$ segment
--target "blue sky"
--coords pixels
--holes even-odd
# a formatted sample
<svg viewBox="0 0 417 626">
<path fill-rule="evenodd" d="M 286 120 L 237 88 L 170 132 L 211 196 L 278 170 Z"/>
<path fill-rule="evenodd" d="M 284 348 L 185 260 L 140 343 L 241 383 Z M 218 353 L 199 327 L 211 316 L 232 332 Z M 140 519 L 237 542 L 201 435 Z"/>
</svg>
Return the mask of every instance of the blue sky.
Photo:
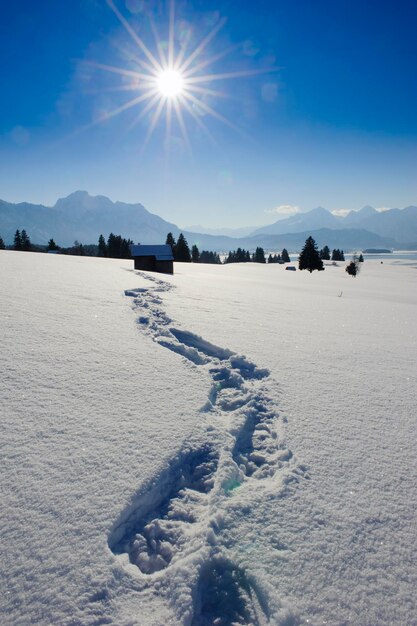
<svg viewBox="0 0 417 626">
<path fill-rule="evenodd" d="M 105 0 L 74 0 L 67 2 L 22 0 L 18 3 L 3 3 L 0 27 L 1 90 L 0 105 L 0 197 L 6 200 L 40 202 L 51 205 L 60 197 L 79 189 L 129 202 L 141 202 L 150 210 L 180 225 L 235 226 L 264 224 L 297 210 L 307 210 L 320 205 L 332 210 L 357 209 L 368 203 L 379 208 L 417 204 L 417 47 L 415 43 L 416 2 L 401 0 L 396 2 L 299 0 L 245 2 L 236 0 L 176 2 L 175 50 L 186 40 L 185 58 L 223 17 L 228 20 L 195 61 L 204 61 L 234 46 L 229 54 L 200 70 L 199 74 L 249 71 L 251 75 L 214 81 L 205 86 L 224 92 L 228 98 L 205 94 L 204 102 L 238 127 L 237 131 L 199 108 L 197 112 L 208 133 L 184 110 L 184 120 L 192 149 L 188 149 L 179 124 L 173 124 L 169 151 L 166 147 L 164 119 L 162 115 L 148 144 L 142 149 L 154 109 L 134 125 L 143 103 L 101 123 L 91 124 L 130 100 L 136 93 L 117 90 L 127 78 L 97 67 L 104 64 L 129 70 L 138 68 L 134 56 L 144 57 Z M 117 7 L 135 31 L 155 54 L 155 48 L 148 15 L 152 15 L 161 39 L 167 38 L 169 5 L 160 1 L 114 0 Z M 264 74 L 255 72 L 271 67 L 275 70 Z"/>
</svg>

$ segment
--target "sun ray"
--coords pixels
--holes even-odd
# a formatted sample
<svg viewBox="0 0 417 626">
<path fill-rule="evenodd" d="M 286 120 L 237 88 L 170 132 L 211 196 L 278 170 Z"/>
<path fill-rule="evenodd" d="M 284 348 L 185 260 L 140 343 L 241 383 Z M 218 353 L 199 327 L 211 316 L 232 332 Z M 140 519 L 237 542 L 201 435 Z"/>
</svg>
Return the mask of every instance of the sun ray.
<svg viewBox="0 0 417 626">
<path fill-rule="evenodd" d="M 203 68 L 208 66 L 226 56 L 232 52 L 240 47 L 240 45 L 234 45 L 223 51 L 205 60 L 198 63 L 192 68 L 187 71 L 183 72 L 184 78 L 188 79 L 187 78 L 192 76 L 196 73 L 202 70 Z"/>
<path fill-rule="evenodd" d="M 107 4 L 115 14 L 123 26 L 151 63 L 156 71 L 160 71 L 161 67 L 160 65 L 153 55 L 149 50 L 142 40 L 133 29 L 115 5 L 113 0 L 106 0 Z"/>
<path fill-rule="evenodd" d="M 149 96 L 152 98 L 146 105 L 139 113 L 128 127 L 128 131 L 131 131 L 146 114 L 155 106 L 160 99 L 160 96 L 159 92 L 153 93 L 153 95 Z"/>
<path fill-rule="evenodd" d="M 181 111 L 178 100 L 175 100 L 173 103 L 174 108 L 179 125 L 188 151 L 190 155 L 192 155 L 192 151 L 190 142 L 188 134 Z"/>
<path fill-rule="evenodd" d="M 191 93 L 187 93 L 187 98 L 193 102 L 204 111 L 213 117 L 224 123 L 226 125 L 236 131 L 240 134 L 244 134 L 243 131 L 229 120 L 214 109 L 202 101 L 197 98 Z"/>
<path fill-rule="evenodd" d="M 187 84 L 193 85 L 196 83 L 227 79 L 234 78 L 247 77 L 251 76 L 260 75 L 273 72 L 278 71 L 279 68 L 262 68 L 258 69 L 250 70 L 245 70 L 230 72 L 226 72 L 218 74 L 209 74 L 202 76 L 187 78 Z"/>
<path fill-rule="evenodd" d="M 178 69 L 183 75 L 185 71 L 199 54 L 200 54 L 208 44 L 220 30 L 226 22 L 226 18 L 222 18 L 191 54 L 187 58 L 184 62 Z"/>
<path fill-rule="evenodd" d="M 131 100 L 106 114 L 101 116 L 97 119 L 78 128 L 72 132 L 67 135 L 66 139 L 69 139 L 75 137 L 84 132 L 99 125 L 104 123 L 123 112 L 143 102 L 152 97 L 152 92 L 148 92 Z M 156 94 L 158 98 L 159 98 L 159 94 Z"/>
<path fill-rule="evenodd" d="M 190 104 L 185 97 L 181 99 L 181 103 L 196 122 L 199 127 L 204 131 L 213 145 L 217 146 L 218 144 L 208 129 L 206 125 L 200 117 L 192 108 Z"/>
<path fill-rule="evenodd" d="M 139 65 L 142 69 L 147 69 L 148 73 L 153 75 L 157 73 L 157 71 L 154 67 L 153 65 L 152 65 L 135 54 L 131 55 L 128 56 L 130 56 L 130 60 L 132 60 Z"/>
<path fill-rule="evenodd" d="M 174 67 L 174 57 L 175 53 L 174 46 L 174 15 L 175 11 L 174 0 L 170 0 L 169 9 L 169 30 L 168 53 L 168 65 L 169 69 Z"/>
<path fill-rule="evenodd" d="M 160 116 L 165 103 L 163 98 L 160 96 L 160 100 L 151 120 L 151 122 L 146 135 L 142 148 L 142 153 L 144 152 L 149 142 L 154 131 Z"/>
<path fill-rule="evenodd" d="M 85 94 L 93 94 L 112 93 L 133 91 L 137 91 L 144 88 L 144 85 L 132 84 L 127 84 L 123 85 L 120 85 L 104 87 L 98 88 L 100 87 L 94 88 L 84 89 L 83 92 Z"/>
<path fill-rule="evenodd" d="M 231 95 L 221 91 L 195 85 L 193 85 L 192 88 L 192 92 L 200 93 L 204 95 L 210 95 L 216 97 L 224 98 L 228 99 L 232 99 Z M 183 91 L 186 95 L 189 91 L 187 85 L 185 84 Z"/>
<path fill-rule="evenodd" d="M 98 63 L 91 61 L 83 61 L 84 64 L 92 66 L 97 68 L 103 70 L 123 76 L 134 77 L 132 78 L 148 80 L 151 78 L 151 75 L 142 73 L 135 70 L 130 70 L 109 65 L 105 64 Z M 157 74 L 155 71 L 155 75 Z"/>
<path fill-rule="evenodd" d="M 162 68 L 168 65 L 167 58 L 160 39 L 152 14 L 150 14 L 149 17 L 151 28 L 156 44 L 159 56 L 159 62 Z"/>
<path fill-rule="evenodd" d="M 169 157 L 170 152 L 171 136 L 172 112 L 172 101 L 168 100 L 166 104 L 166 122 L 165 143 L 166 153 Z"/>
<path fill-rule="evenodd" d="M 151 89 L 149 91 L 142 95 L 127 102 L 115 109 L 108 113 L 107 113 L 96 122 L 93 122 L 93 124 L 104 122 L 127 110 L 148 99 L 152 97 L 153 93 Z"/>
</svg>

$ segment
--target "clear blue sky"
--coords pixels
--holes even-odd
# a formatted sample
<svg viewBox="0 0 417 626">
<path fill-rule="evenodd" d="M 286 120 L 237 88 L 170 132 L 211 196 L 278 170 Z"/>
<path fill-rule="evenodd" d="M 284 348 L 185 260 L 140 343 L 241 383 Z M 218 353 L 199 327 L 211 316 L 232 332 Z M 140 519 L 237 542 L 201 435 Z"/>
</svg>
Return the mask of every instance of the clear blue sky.
<svg viewBox="0 0 417 626">
<path fill-rule="evenodd" d="M 85 61 L 135 70 L 134 55 L 145 58 L 104 0 L 36 1 L 3 2 L 0 26 L 1 90 L 0 103 L 0 199 L 54 204 L 57 198 L 79 189 L 129 202 L 141 201 L 148 209 L 179 225 L 238 226 L 268 223 L 277 220 L 276 207 L 295 206 L 305 211 L 319 205 L 332 209 L 357 209 L 368 203 L 379 208 L 417 204 L 417 48 L 416 40 L 417 8 L 416 0 L 382 1 L 285 0 L 246 2 L 241 0 L 176 2 L 176 50 L 189 34 L 188 55 L 222 16 L 228 21 L 197 58 L 203 61 L 236 44 L 240 44 L 226 56 L 200 70 L 200 74 L 259 70 L 273 65 L 278 71 L 216 81 L 205 86 L 225 92 L 230 98 L 207 95 L 204 101 L 241 130 L 241 134 L 200 109 L 198 115 L 214 139 L 214 144 L 190 115 L 184 112 L 185 124 L 190 137 L 191 154 L 186 149 L 180 125 L 173 123 L 169 155 L 164 147 L 165 127 L 162 117 L 144 152 L 142 148 L 153 112 L 132 124 L 144 105 L 131 108 L 99 125 L 87 126 L 138 94 L 114 89 L 123 84 L 123 78 Z M 156 0 L 114 0 L 118 9 L 155 54 L 148 13 L 152 14 L 162 40 L 167 37 L 168 5 Z"/>
</svg>

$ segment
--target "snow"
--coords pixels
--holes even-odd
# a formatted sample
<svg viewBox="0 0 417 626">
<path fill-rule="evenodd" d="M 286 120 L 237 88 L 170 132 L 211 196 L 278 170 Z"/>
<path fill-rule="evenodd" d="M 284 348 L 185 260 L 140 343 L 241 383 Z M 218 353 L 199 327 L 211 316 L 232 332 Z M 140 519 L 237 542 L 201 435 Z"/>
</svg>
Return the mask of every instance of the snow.
<svg viewBox="0 0 417 626">
<path fill-rule="evenodd" d="M 132 271 L 132 262 L 0 251 L 2 354 L 0 388 L 2 412 L 2 575 L 1 624 L 24 624 L 180 626 L 335 624 L 417 624 L 415 590 L 417 582 L 415 447 L 416 390 L 416 268 L 405 263 L 366 261 L 357 279 L 346 275 L 343 264 L 319 273 L 285 272 L 283 266 L 249 264 L 220 266 L 176 264 L 173 277 Z"/>
</svg>

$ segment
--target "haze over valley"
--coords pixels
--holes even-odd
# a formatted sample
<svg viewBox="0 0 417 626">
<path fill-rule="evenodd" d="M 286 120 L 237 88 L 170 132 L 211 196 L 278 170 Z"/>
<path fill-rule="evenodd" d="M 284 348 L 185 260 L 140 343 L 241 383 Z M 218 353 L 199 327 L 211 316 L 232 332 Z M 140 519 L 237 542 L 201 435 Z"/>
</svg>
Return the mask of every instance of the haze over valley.
<svg viewBox="0 0 417 626">
<path fill-rule="evenodd" d="M 53 207 L 24 203 L 15 204 L 0 200 L 0 234 L 7 243 L 11 244 L 16 229 L 25 229 L 29 234 L 33 243 L 46 244 L 51 237 L 60 245 L 69 246 L 76 240 L 85 244 L 97 243 L 100 234 L 117 233 L 136 242 L 147 244 L 164 243 L 168 232 L 172 232 L 176 238 L 182 231 L 190 245 L 196 244 L 201 248 L 222 252 L 238 247 L 253 249 L 260 246 L 270 249 L 286 247 L 294 251 L 299 250 L 308 236 L 312 235 L 318 244 L 348 250 L 385 247 L 400 249 L 414 249 L 417 245 L 417 206 L 411 206 L 401 209 L 391 209 L 380 212 L 368 206 L 356 211 L 352 211 L 342 218 L 321 207 L 283 219 L 251 231 L 248 227 L 246 236 L 231 237 L 228 229 L 218 229 L 217 234 L 210 234 L 187 231 L 149 211 L 140 203 L 135 204 L 113 201 L 104 196 L 91 196 L 85 191 L 77 191 L 64 198 L 60 198 Z"/>
</svg>

